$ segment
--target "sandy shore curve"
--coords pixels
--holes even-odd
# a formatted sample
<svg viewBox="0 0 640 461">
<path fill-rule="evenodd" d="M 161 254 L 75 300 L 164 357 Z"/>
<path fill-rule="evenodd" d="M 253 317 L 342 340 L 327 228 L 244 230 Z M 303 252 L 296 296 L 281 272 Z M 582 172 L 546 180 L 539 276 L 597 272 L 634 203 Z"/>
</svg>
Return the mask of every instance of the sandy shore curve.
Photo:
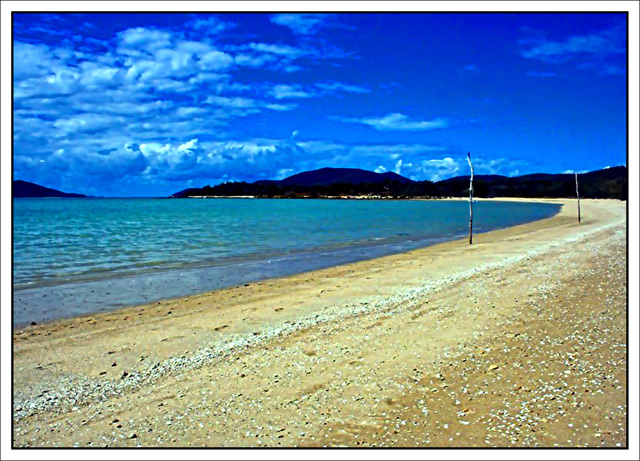
<svg viewBox="0 0 640 461">
<path fill-rule="evenodd" d="M 465 239 L 380 258 L 112 312 L 17 329 L 13 331 L 14 361 L 14 446 L 272 446 L 481 446 L 627 446 L 626 325 L 626 202 L 607 200 L 581 200 L 582 224 L 577 224 L 575 200 L 540 200 L 564 205 L 560 213 L 552 218 L 475 236 L 471 247 Z"/>
</svg>

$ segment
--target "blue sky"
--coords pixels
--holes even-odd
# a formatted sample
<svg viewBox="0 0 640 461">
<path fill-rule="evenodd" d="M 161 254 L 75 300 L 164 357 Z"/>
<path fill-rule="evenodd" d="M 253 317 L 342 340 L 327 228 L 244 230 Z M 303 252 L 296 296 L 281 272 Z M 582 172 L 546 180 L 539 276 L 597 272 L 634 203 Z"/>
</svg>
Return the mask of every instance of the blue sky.
<svg viewBox="0 0 640 461">
<path fill-rule="evenodd" d="M 227 181 L 282 178 L 301 171 L 329 166 L 393 171 L 416 180 L 437 180 L 468 173 L 466 151 L 471 151 L 476 173 L 514 175 L 541 172 L 585 171 L 626 164 L 626 15 L 616 14 L 169 14 L 14 14 L 14 177 L 68 191 L 107 196 L 165 196 L 182 189 Z"/>
</svg>

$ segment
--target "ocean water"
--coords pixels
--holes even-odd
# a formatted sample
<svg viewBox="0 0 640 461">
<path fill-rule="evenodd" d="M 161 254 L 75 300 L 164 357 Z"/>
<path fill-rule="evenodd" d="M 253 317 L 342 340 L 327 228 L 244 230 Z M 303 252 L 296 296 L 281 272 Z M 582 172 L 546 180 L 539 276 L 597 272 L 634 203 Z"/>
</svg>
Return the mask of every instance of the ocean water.
<svg viewBox="0 0 640 461">
<path fill-rule="evenodd" d="M 214 289 L 240 283 L 374 257 L 466 236 L 468 232 L 468 202 L 459 201 L 274 200 L 253 199 L 14 199 L 13 248 L 14 324 L 37 318 L 41 321 Z M 502 202 L 479 202 L 474 204 L 474 232 L 479 233 L 545 218 L 556 214 L 560 206 L 545 204 Z M 115 292 L 120 292 L 121 298 L 115 299 Z"/>
</svg>

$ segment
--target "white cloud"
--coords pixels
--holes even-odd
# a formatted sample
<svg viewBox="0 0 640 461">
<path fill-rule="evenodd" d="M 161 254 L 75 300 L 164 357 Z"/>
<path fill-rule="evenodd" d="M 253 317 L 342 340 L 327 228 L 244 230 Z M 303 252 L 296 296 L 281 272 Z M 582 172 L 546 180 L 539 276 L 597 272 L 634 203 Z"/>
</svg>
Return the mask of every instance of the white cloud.
<svg viewBox="0 0 640 461">
<path fill-rule="evenodd" d="M 253 108 L 257 107 L 258 103 L 256 100 L 248 98 L 240 97 L 225 97 L 213 95 L 209 95 L 205 101 L 205 103 L 219 106 L 223 107 L 242 108 Z"/>
<path fill-rule="evenodd" d="M 372 91 L 366 87 L 334 81 L 332 82 L 320 83 L 316 84 L 317 87 L 327 92 L 332 93 L 342 91 L 352 93 L 369 93 Z"/>
<path fill-rule="evenodd" d="M 283 71 L 289 73 L 304 69 L 298 62 L 307 62 L 310 58 L 317 59 L 329 59 L 333 57 L 323 50 L 312 47 L 308 47 L 302 48 L 284 44 L 256 42 L 238 45 L 225 45 L 224 51 L 235 54 L 235 65 L 253 68 L 263 68 L 275 71 Z"/>
<path fill-rule="evenodd" d="M 237 109 L 255 109 L 264 108 L 276 111 L 287 111 L 292 110 L 297 106 L 294 104 L 280 104 L 254 99 L 242 97 L 226 97 L 213 95 L 209 95 L 205 101 L 206 104 Z M 250 112 L 251 113 L 257 112 L 255 110 Z"/>
<path fill-rule="evenodd" d="M 465 155 L 452 155 L 439 158 L 421 158 L 405 154 L 401 156 L 388 162 L 387 165 L 392 165 L 392 169 L 397 173 L 409 178 L 417 181 L 422 180 L 438 181 L 452 177 L 464 175 L 469 175 L 469 170 Z M 476 174 L 498 174 L 512 176 L 516 174 L 520 174 L 519 170 L 514 170 L 514 167 L 528 165 L 525 162 L 516 160 L 501 158 L 489 159 L 478 157 L 474 159 L 474 169 Z"/>
<path fill-rule="evenodd" d="M 119 53 L 124 54 L 128 54 L 139 55 L 143 51 L 150 53 L 163 48 L 170 47 L 172 40 L 171 32 L 154 29 L 139 27 L 123 30 L 118 34 L 119 44 Z"/>
<path fill-rule="evenodd" d="M 442 146 L 419 144 L 373 144 L 369 145 L 353 144 L 343 144 L 327 141 L 314 140 L 297 143 L 305 154 L 305 160 L 297 170 L 301 170 L 326 166 L 343 166 L 347 167 L 356 165 L 360 167 L 378 172 L 392 171 L 415 180 L 437 180 L 446 178 L 456 174 L 460 169 L 460 165 L 466 165 L 466 159 L 456 160 L 449 156 L 433 159 L 434 154 L 450 151 L 448 147 Z"/>
<path fill-rule="evenodd" d="M 292 111 L 309 98 L 342 94 L 363 94 L 369 91 L 366 87 L 346 82 L 324 81 L 301 84 L 278 82 L 278 74 L 269 74 L 270 81 L 247 83 L 235 80 L 240 66 L 250 66 L 283 74 L 325 61 L 346 58 L 346 53 L 317 40 L 302 40 L 299 46 L 260 42 L 255 38 L 234 36 L 233 46 L 220 42 L 227 36 L 221 32 L 233 26 L 210 18 L 196 18 L 183 28 L 135 27 L 98 40 L 88 36 L 81 42 L 66 40 L 51 45 L 24 43 L 17 37 L 14 42 L 14 107 L 15 173 L 45 185 L 72 184 L 75 191 L 104 194 L 122 194 L 122 184 L 163 184 L 173 189 L 176 181 L 217 179 L 224 176 L 247 179 L 271 178 L 290 169 L 303 170 L 314 162 L 327 161 L 306 150 L 295 135 L 282 140 L 256 139 L 229 139 L 237 130 L 233 120 L 268 111 Z M 352 159 L 361 154 L 357 146 L 341 146 L 334 154 L 325 150 L 325 157 Z M 379 166 L 379 155 L 388 155 L 381 152 L 369 154 Z M 131 189 L 130 193 L 139 193 L 143 189 Z M 105 190 L 94 189 L 100 183 Z"/>
<path fill-rule="evenodd" d="M 183 144 L 182 144 L 178 147 L 178 151 L 182 151 L 189 152 L 195 147 L 198 142 L 198 138 L 195 138 Z"/>
<path fill-rule="evenodd" d="M 261 91 L 276 99 L 303 99 L 335 95 L 342 92 L 353 93 L 367 93 L 371 90 L 361 86 L 340 82 L 332 81 L 334 82 L 322 82 L 308 85 L 296 84 L 265 84 L 261 85 Z"/>
<path fill-rule="evenodd" d="M 279 180 L 280 180 L 292 175 L 295 171 L 294 169 L 290 168 L 284 168 L 277 171 L 275 177 L 274 175 L 274 179 Z"/>
<path fill-rule="evenodd" d="M 14 59 L 13 63 L 14 73 L 14 79 L 17 81 L 30 77 L 43 76 L 48 74 L 59 66 L 66 67 L 65 61 L 57 58 L 53 54 L 50 48 L 44 44 L 32 44 L 16 41 L 14 44 Z"/>
<path fill-rule="evenodd" d="M 502 157 L 489 159 L 482 157 L 473 159 L 474 169 L 477 174 L 489 174 L 512 175 L 510 172 L 517 168 L 526 167 L 528 163 L 520 160 L 508 159 Z"/>
<path fill-rule="evenodd" d="M 563 40 L 552 40 L 544 38 L 539 35 L 537 37 L 521 39 L 518 43 L 521 48 L 521 54 L 524 58 L 537 60 L 549 63 L 556 63 L 574 61 L 579 63 L 578 68 L 585 70 L 592 69 L 599 70 L 601 74 L 606 74 L 608 68 L 621 69 L 620 65 L 615 65 L 608 61 L 616 57 L 620 58 L 627 52 L 626 39 L 626 28 L 623 24 L 605 29 L 598 32 L 585 35 L 576 35 L 568 37 Z"/>
<path fill-rule="evenodd" d="M 447 119 L 443 118 L 438 118 L 431 120 L 411 120 L 409 116 L 399 113 L 391 113 L 384 116 L 378 117 L 353 118 L 336 116 L 330 118 L 345 122 L 356 123 L 368 125 L 380 131 L 425 131 L 448 127 L 449 123 Z"/>
<path fill-rule="evenodd" d="M 309 98 L 313 96 L 313 94 L 305 91 L 301 85 L 290 85 L 278 84 L 273 87 L 270 92 L 272 96 L 276 99 L 288 99 Z"/>
<path fill-rule="evenodd" d="M 277 14 L 271 17 L 271 21 L 276 24 L 290 28 L 295 34 L 306 35 L 314 34 L 325 22 L 330 16 L 326 14 L 303 14 L 300 13 L 296 14 Z"/>
<path fill-rule="evenodd" d="M 238 53 L 240 54 L 236 54 L 234 60 L 237 65 L 246 67 L 255 68 L 265 67 L 265 65 L 270 64 L 277 63 L 278 61 L 277 57 L 273 55 L 267 54 L 256 55 L 246 54 Z"/>
<path fill-rule="evenodd" d="M 437 181 L 460 174 L 462 161 L 463 160 L 446 157 L 441 159 L 428 159 L 417 162 L 408 163 L 404 165 L 400 164 L 400 168 L 396 172 L 414 180 L 426 180 Z"/>
<path fill-rule="evenodd" d="M 192 117 L 196 115 L 200 115 L 204 114 L 208 111 L 207 110 L 201 107 L 180 107 L 176 110 L 176 114 L 179 118 L 183 118 Z"/>
<path fill-rule="evenodd" d="M 209 42 L 186 40 L 178 33 L 138 27 L 123 31 L 115 37 L 115 47 L 82 55 L 72 49 L 15 42 L 14 76 L 15 134 L 25 151 L 56 150 L 56 142 L 76 143 L 65 138 L 80 133 L 91 133 L 93 139 L 83 141 L 104 150 L 113 149 L 118 139 L 145 140 L 178 133 L 186 137 L 221 125 L 234 117 L 240 117 L 265 110 L 286 111 L 296 109 L 296 104 L 275 102 L 263 99 L 239 98 L 224 93 L 248 93 L 256 91 L 259 87 L 233 81 L 230 71 L 235 65 L 235 57 L 218 49 Z M 222 109 L 208 110 L 197 91 L 206 85 L 213 94 L 208 103 Z M 181 94 L 188 95 L 189 99 L 167 100 Z M 285 88 L 279 88 L 281 97 L 285 94 Z"/>
<path fill-rule="evenodd" d="M 194 20 L 187 24 L 187 25 L 200 32 L 205 33 L 211 35 L 215 35 L 223 31 L 236 27 L 236 24 L 229 22 L 225 22 L 214 16 L 210 16 L 206 18 L 199 18 Z"/>
<path fill-rule="evenodd" d="M 248 45 L 249 49 L 255 50 L 260 52 L 283 56 L 294 59 L 303 55 L 308 54 L 308 52 L 304 50 L 294 47 L 288 45 L 284 45 L 263 43 L 255 43 L 253 42 Z"/>
<path fill-rule="evenodd" d="M 111 115 L 94 113 L 82 113 L 66 118 L 59 118 L 53 122 L 53 126 L 56 130 L 54 134 L 55 138 L 63 138 L 71 135 L 76 136 L 81 133 L 89 133 L 113 126 L 115 124 L 122 123 L 123 117 Z"/>
<path fill-rule="evenodd" d="M 262 107 L 264 107 L 271 110 L 283 112 L 284 111 L 289 111 L 294 109 L 298 106 L 295 104 L 291 103 L 285 104 L 267 103 Z"/>
<path fill-rule="evenodd" d="M 211 50 L 201 55 L 199 60 L 199 64 L 202 69 L 206 71 L 216 71 L 226 69 L 232 66 L 235 60 L 229 55 L 223 52 L 215 50 Z"/>
<path fill-rule="evenodd" d="M 422 144 L 399 144 L 395 143 L 385 144 L 342 144 L 324 140 L 298 141 L 299 146 L 312 155 L 320 154 L 335 153 L 340 155 L 344 158 L 357 159 L 367 159 L 367 161 L 374 161 L 368 159 L 390 159 L 394 160 L 402 156 L 409 156 L 413 158 L 421 158 L 426 156 L 430 156 L 437 152 L 447 151 L 449 149 L 443 146 Z"/>
<path fill-rule="evenodd" d="M 116 86 L 122 83 L 124 75 L 124 72 L 120 69 L 103 65 L 95 62 L 86 61 L 80 64 L 82 71 L 80 74 L 80 81 L 84 87 L 95 87 Z"/>
<path fill-rule="evenodd" d="M 562 174 L 583 174 L 589 172 L 589 170 L 577 170 L 567 169 L 562 172 Z"/>
</svg>

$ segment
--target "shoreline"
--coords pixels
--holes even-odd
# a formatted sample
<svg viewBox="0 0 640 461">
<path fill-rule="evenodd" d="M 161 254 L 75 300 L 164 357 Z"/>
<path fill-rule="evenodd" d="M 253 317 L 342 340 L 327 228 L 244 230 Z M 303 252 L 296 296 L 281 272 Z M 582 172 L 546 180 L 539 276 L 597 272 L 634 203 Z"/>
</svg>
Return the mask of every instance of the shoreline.
<svg viewBox="0 0 640 461">
<path fill-rule="evenodd" d="M 479 235 L 471 246 L 459 240 L 379 258 L 169 301 L 14 330 L 14 402 L 15 444 L 21 446 L 85 445 L 132 446 L 198 445 L 217 446 L 323 446 L 389 444 L 396 446 L 455 446 L 461 439 L 443 437 L 443 413 L 471 445 L 487 446 L 478 434 L 493 427 L 510 435 L 497 446 L 555 446 L 549 441 L 570 429 L 527 433 L 526 439 L 496 424 L 506 416 L 488 416 L 497 406 L 481 407 L 487 392 L 460 393 L 461 386 L 472 390 L 471 376 L 494 381 L 492 392 L 526 371 L 518 380 L 543 400 L 548 391 L 527 383 L 544 371 L 529 371 L 539 360 L 522 367 L 523 355 L 506 351 L 518 343 L 530 354 L 541 354 L 556 373 L 543 379 L 553 381 L 560 375 L 575 390 L 591 366 L 603 368 L 617 384 L 593 404 L 601 412 L 582 410 L 587 394 L 578 401 L 562 393 L 564 413 L 584 411 L 581 417 L 594 418 L 612 403 L 624 404 L 622 350 L 617 344 L 627 327 L 624 319 L 626 284 L 617 254 L 626 246 L 626 202 L 582 200 L 583 223 L 576 224 L 574 201 L 553 201 L 564 204 L 560 213 L 551 218 Z M 580 445 L 625 444 L 624 433 L 612 429 L 623 413 L 608 421 L 597 421 L 609 431 L 607 436 L 581 435 Z M 597 319 L 600 327 L 583 330 L 582 336 L 595 335 L 570 349 L 554 337 L 578 338 L 571 328 Z M 417 425 L 391 429 L 396 413 Z M 590 308 L 601 302 L 615 303 L 597 315 Z M 603 343 L 601 349 L 583 352 L 591 340 Z M 555 353 L 535 344 L 551 339 Z M 612 332 L 598 336 L 612 321 L 619 327 Z M 579 361 L 566 369 L 567 353 Z M 563 323 L 543 320 L 548 317 L 563 317 Z M 587 294 L 594 303 L 580 307 Z M 115 419 L 126 422 L 117 428 L 110 422 Z M 545 414 L 544 420 L 556 419 L 557 413 Z M 205 429 L 213 424 L 217 429 L 213 434 Z M 418 407 L 422 420 L 411 413 Z M 469 369 L 463 364 L 482 361 Z M 172 424 L 162 423 L 170 413 Z M 33 430 L 51 427 L 51 433 Z M 455 389 L 456 399 L 445 396 Z M 264 434 L 254 437 L 257 426 Z M 381 389 L 369 389 L 375 381 Z M 288 428 L 279 434 L 279 424 Z"/>
<path fill-rule="evenodd" d="M 43 324 L 62 319 L 115 311 L 126 307 L 179 298 L 275 278 L 279 278 L 406 252 L 445 242 L 464 238 L 464 234 L 448 234 L 425 237 L 401 237 L 393 236 L 362 242 L 351 242 L 323 248 L 300 249 L 282 253 L 238 256 L 219 261 L 215 264 L 205 262 L 177 267 L 152 269 L 130 273 L 104 273 L 82 279 L 55 283 L 46 281 L 36 286 L 21 285 L 13 288 L 13 328 L 20 328 L 32 323 Z M 494 201 L 532 203 L 523 199 L 493 200 Z M 476 222 L 476 236 L 492 230 L 481 230 Z M 506 224 L 494 230 L 506 229 L 510 224 Z M 560 212 L 560 206 L 556 203 L 550 204 L 559 206 L 555 214 Z"/>
</svg>

